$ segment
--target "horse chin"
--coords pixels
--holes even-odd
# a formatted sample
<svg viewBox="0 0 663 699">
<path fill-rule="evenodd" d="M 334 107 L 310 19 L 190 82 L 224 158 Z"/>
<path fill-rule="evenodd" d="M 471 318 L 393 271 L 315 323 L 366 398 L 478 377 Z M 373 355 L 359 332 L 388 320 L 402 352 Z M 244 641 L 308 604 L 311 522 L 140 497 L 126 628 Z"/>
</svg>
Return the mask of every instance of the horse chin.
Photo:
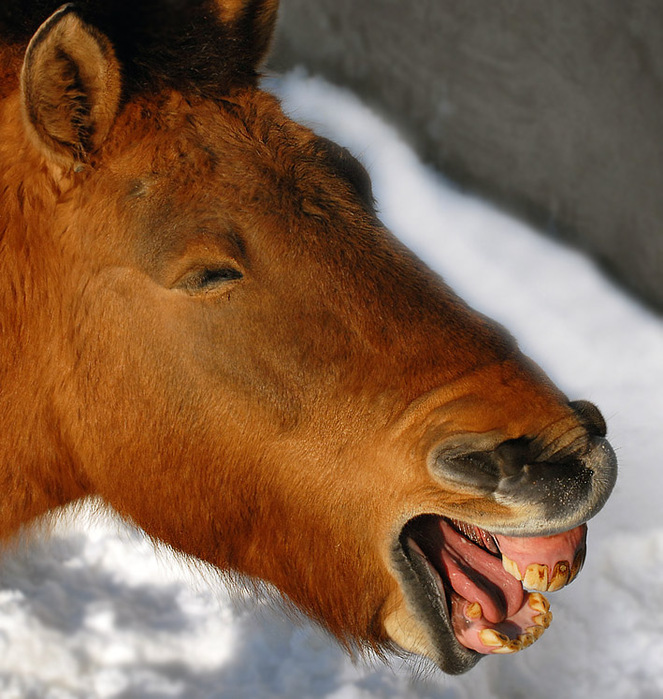
<svg viewBox="0 0 663 699">
<path fill-rule="evenodd" d="M 574 580 L 585 559 L 586 525 L 582 524 L 566 531 L 549 536 L 509 536 L 491 533 L 477 526 L 437 515 L 422 515 L 411 520 L 404 526 L 392 551 L 392 558 L 406 603 L 386 618 L 385 627 L 392 640 L 405 649 L 430 658 L 447 674 L 460 674 L 469 670 L 486 654 L 508 654 L 524 649 L 540 637 L 552 619 L 548 602 L 541 592 L 557 590 Z"/>
</svg>

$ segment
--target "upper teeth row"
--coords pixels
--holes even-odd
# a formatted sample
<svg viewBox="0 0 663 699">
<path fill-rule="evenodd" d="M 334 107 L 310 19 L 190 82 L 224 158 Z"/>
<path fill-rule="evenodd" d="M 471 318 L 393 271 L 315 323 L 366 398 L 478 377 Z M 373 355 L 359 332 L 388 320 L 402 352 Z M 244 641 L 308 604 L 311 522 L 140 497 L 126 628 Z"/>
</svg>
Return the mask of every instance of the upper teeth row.
<svg viewBox="0 0 663 699">
<path fill-rule="evenodd" d="M 556 591 L 563 587 L 574 579 L 582 566 L 583 558 L 583 552 L 579 551 L 571 566 L 568 561 L 557 561 L 551 573 L 548 565 L 532 563 L 528 565 L 524 573 L 521 572 L 516 562 L 502 554 L 502 563 L 505 570 L 518 580 L 522 581 L 525 588 L 541 591 Z"/>
</svg>

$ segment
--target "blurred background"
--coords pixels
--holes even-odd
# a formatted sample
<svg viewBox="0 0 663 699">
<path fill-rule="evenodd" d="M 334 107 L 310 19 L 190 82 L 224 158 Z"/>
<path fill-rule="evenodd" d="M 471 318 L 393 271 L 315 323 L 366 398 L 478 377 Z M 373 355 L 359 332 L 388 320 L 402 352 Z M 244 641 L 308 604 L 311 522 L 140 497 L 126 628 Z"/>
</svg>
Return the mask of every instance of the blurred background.
<svg viewBox="0 0 663 699">
<path fill-rule="evenodd" d="M 336 83 L 349 86 L 395 122 L 424 159 L 441 168 L 444 173 L 535 223 L 538 227 L 589 252 L 623 284 L 661 312 L 663 302 L 663 5 L 650 0 L 598 2 L 591 0 L 420 0 L 405 3 L 399 0 L 282 0 L 279 28 L 271 65 L 279 71 L 300 63 Z"/>
</svg>

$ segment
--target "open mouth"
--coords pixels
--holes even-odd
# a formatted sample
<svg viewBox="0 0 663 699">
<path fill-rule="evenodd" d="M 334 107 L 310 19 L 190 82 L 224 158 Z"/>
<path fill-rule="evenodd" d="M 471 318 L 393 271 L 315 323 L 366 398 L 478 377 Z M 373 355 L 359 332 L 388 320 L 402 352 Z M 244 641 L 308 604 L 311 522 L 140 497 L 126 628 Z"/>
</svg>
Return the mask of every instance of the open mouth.
<svg viewBox="0 0 663 699">
<path fill-rule="evenodd" d="M 585 556 L 586 524 L 562 533 L 544 537 L 513 537 L 490 533 L 476 526 L 434 515 L 423 515 L 408 522 L 399 538 L 399 568 L 408 600 L 421 617 L 433 643 L 441 669 L 452 674 L 464 673 L 479 660 L 482 654 L 503 654 L 516 652 L 532 644 L 550 624 L 552 617 L 548 602 L 541 592 L 558 590 L 573 580 L 582 566 Z"/>
</svg>

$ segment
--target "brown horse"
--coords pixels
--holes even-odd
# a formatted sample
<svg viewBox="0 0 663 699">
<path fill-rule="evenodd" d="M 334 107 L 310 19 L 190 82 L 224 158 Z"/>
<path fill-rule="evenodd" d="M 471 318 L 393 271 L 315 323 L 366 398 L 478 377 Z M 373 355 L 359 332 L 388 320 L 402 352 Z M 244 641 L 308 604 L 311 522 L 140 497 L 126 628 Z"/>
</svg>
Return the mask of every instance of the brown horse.
<svg viewBox="0 0 663 699">
<path fill-rule="evenodd" d="M 258 88 L 256 70 L 269 45 L 277 0 L 84 1 L 58 8 L 45 1 L 4 3 L 0 20 L 0 292 L 0 536 L 6 541 L 25 524 L 67 503 L 94 494 L 157 540 L 227 570 L 267 581 L 351 648 L 404 649 L 430 657 L 446 672 L 464 672 L 485 653 L 517 651 L 537 638 L 550 621 L 547 601 L 537 590 L 557 589 L 573 579 L 584 558 L 584 522 L 601 508 L 613 486 L 617 468 L 599 411 L 588 402 L 569 402 L 496 324 L 468 308 L 426 266 L 388 234 L 375 215 L 368 175 L 349 153 L 284 116 L 275 99 Z"/>
</svg>

